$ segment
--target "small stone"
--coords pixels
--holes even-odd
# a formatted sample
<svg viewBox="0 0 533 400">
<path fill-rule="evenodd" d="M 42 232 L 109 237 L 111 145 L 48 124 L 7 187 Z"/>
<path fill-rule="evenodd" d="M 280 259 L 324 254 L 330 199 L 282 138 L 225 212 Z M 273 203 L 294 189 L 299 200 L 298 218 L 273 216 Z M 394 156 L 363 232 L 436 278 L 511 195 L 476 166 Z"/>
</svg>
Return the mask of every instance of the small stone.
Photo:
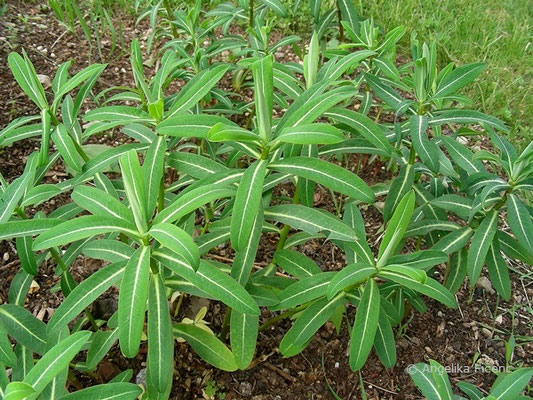
<svg viewBox="0 0 533 400">
<path fill-rule="evenodd" d="M 135 381 L 136 379 L 136 384 L 145 385 L 146 383 L 146 368 L 142 368 L 136 376 Z"/>
<path fill-rule="evenodd" d="M 52 82 L 51 83 L 51 78 L 47 75 L 41 74 L 37 74 L 38 79 L 41 84 L 46 88 L 50 87 Z"/>
<path fill-rule="evenodd" d="M 275 58 L 278 59 L 279 59 L 285 56 L 286 55 L 282 52 L 275 52 Z"/>
<path fill-rule="evenodd" d="M 442 317 L 443 315 L 442 311 L 439 310 L 437 313 L 438 318 L 439 317 Z"/>
<path fill-rule="evenodd" d="M 335 362 L 334 366 L 335 368 L 339 368 L 340 364 L 339 362 Z"/>
<path fill-rule="evenodd" d="M 477 284 L 477 285 L 485 290 L 490 294 L 494 294 L 495 292 L 490 281 L 487 277 L 483 276 L 481 276 L 478 281 Z"/>
<path fill-rule="evenodd" d="M 498 324 L 502 324 L 503 320 L 503 316 L 501 314 L 499 315 L 495 318 L 495 322 Z"/>
<path fill-rule="evenodd" d="M 488 338 L 492 338 L 492 331 L 486 328 L 482 328 L 481 330 L 484 336 L 486 336 Z"/>
<path fill-rule="evenodd" d="M 10 257 L 9 258 L 9 253 L 7 252 L 6 251 L 3 255 L 3 259 L 6 263 L 8 261 Z"/>
<path fill-rule="evenodd" d="M 239 385 L 239 391 L 242 395 L 247 396 L 251 395 L 253 387 L 251 383 L 247 382 L 241 382 Z"/>
<path fill-rule="evenodd" d="M 56 58 L 56 55 L 53 51 L 50 55 L 51 58 Z"/>
</svg>

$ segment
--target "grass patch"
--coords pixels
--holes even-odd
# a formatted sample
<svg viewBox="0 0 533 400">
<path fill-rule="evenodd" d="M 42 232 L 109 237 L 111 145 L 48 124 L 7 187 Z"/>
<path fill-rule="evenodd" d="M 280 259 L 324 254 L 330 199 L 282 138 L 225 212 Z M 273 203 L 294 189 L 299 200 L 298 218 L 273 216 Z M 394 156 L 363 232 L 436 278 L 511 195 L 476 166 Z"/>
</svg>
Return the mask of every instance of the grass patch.
<svg viewBox="0 0 533 400">
<path fill-rule="evenodd" d="M 477 82 L 464 90 L 464 94 L 473 99 L 476 107 L 487 113 L 501 118 L 512 127 L 509 138 L 521 148 L 533 140 L 531 77 L 533 69 L 533 61 L 531 45 L 532 12 L 529 0 L 472 0 L 405 0 L 401 1 L 385 0 L 376 0 L 369 2 L 358 1 L 358 7 L 362 16 L 374 18 L 375 22 L 386 31 L 403 24 L 409 32 L 417 31 L 420 40 L 437 41 L 441 68 L 451 61 L 460 64 L 481 61 L 487 63 L 487 69 Z M 409 54 L 409 34 L 402 39 L 400 53 Z"/>
</svg>

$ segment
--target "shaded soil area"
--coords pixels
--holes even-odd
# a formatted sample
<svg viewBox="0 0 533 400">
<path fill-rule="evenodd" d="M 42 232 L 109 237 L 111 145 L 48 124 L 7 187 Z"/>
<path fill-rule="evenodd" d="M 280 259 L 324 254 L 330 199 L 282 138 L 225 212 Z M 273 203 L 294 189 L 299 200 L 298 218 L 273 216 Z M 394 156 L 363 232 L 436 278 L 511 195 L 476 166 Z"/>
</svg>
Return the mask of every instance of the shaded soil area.
<svg viewBox="0 0 533 400">
<path fill-rule="evenodd" d="M 408 365 L 433 358 L 445 366 L 456 365 L 471 368 L 475 360 L 480 365 L 505 365 L 505 342 L 513 333 L 517 343 L 512 365 L 533 365 L 533 346 L 530 342 L 533 335 L 532 309 L 533 287 L 530 280 L 526 280 L 527 266 L 512 263 L 513 298 L 508 302 L 498 301 L 490 286 L 476 288 L 470 303 L 468 287 L 463 286 L 457 294 L 460 309 L 451 310 L 432 300 L 427 300 L 427 312 L 408 311 L 401 326 L 395 330 L 397 341 L 398 363 L 393 369 L 385 369 L 373 353 L 360 375 L 351 371 L 348 364 L 348 331 L 356 310 L 348 307 L 349 321 L 344 319 L 339 334 L 330 321 L 320 330 L 310 344 L 300 355 L 287 359 L 280 354 L 278 345 L 292 322 L 285 321 L 260 333 L 255 361 L 249 370 L 231 373 L 216 370 L 199 359 L 186 343 L 176 343 L 173 399 L 333 399 L 333 390 L 341 399 L 360 399 L 363 386 L 369 399 L 409 399 L 420 398 L 406 371 Z M 17 86 L 7 65 L 7 57 L 10 51 L 26 50 L 38 73 L 53 78 L 56 69 L 62 62 L 72 59 L 71 74 L 87 66 L 91 48 L 84 38 L 68 32 L 54 19 L 48 10 L 37 5 L 16 2 L 9 5 L 6 14 L 0 20 L 0 128 L 19 116 L 37 114 L 37 109 Z M 58 282 L 53 261 L 43 263 L 28 297 L 26 307 L 45 322 L 62 301 L 61 292 L 51 290 Z M 141 381 L 146 359 L 145 344 L 136 359 L 124 359 L 116 345 L 101 363 L 95 377 L 77 373 L 75 381 L 69 383 L 71 390 L 107 381 L 124 369 L 133 368 L 135 377 Z M 136 37 L 146 38 L 147 26 L 135 26 L 129 18 L 123 17 L 125 45 L 123 57 L 112 57 L 94 92 L 117 85 L 132 85 L 131 70 L 127 56 L 130 41 Z M 0 172 L 10 182 L 22 173 L 26 157 L 39 146 L 37 141 L 26 140 L 0 150 Z M 346 264 L 344 257 L 332 243 L 314 239 L 298 249 L 313 258 L 323 270 L 338 270 Z M 200 307 L 205 304 L 209 309 L 205 319 L 216 332 L 220 330 L 225 310 L 223 305 L 186 295 L 175 321 L 186 317 L 193 318 Z M 13 242 L 0 242 L 0 303 L 6 302 L 9 284 L 20 267 Z M 381 214 L 373 205 L 362 209 L 369 241 L 376 252 L 380 237 Z M 452 380 L 467 380 L 487 391 L 495 378 L 494 373 L 473 371 L 466 373 L 451 373 Z M 100 262 L 79 256 L 70 268 L 75 279 L 80 282 L 101 266 Z M 96 317 L 109 317 L 116 309 L 118 296 L 116 290 L 111 290 L 92 307 Z M 391 177 L 377 162 L 369 165 L 363 162 L 358 174 L 370 185 Z M 276 237 L 264 234 L 256 260 L 257 265 L 264 265 L 272 260 Z M 328 191 L 318 187 L 314 205 L 335 213 L 335 207 Z M 231 264 L 233 255 L 229 247 L 219 246 L 209 257 Z M 97 137 L 96 141 L 112 146 L 126 141 L 124 136 L 113 133 Z M 58 163 L 44 180 L 50 184 L 66 178 L 63 166 Z M 69 195 L 65 194 L 39 208 L 46 213 L 69 201 Z M 347 161 L 354 171 L 359 160 L 354 156 Z M 263 309 L 263 321 L 277 314 Z M 435 278 L 442 282 L 443 270 L 438 269 Z M 290 184 L 281 188 L 289 194 L 293 191 Z M 93 61 L 97 57 L 93 48 Z"/>
</svg>

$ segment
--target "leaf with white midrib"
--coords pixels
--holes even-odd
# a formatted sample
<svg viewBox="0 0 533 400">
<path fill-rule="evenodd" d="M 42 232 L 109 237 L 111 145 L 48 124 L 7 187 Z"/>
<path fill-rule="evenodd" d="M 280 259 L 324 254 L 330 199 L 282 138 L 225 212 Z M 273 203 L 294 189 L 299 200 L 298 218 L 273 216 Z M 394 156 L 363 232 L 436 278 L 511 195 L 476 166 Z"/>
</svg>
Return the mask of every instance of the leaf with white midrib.
<svg viewBox="0 0 533 400">
<path fill-rule="evenodd" d="M 373 345 L 377 328 L 380 305 L 380 298 L 379 289 L 374 279 L 368 279 L 366 284 L 356 313 L 356 317 L 353 326 L 350 343 L 350 357 L 349 355 L 350 366 L 353 371 L 359 370 L 364 364 Z"/>
<path fill-rule="evenodd" d="M 316 182 L 355 199 L 370 203 L 374 202 L 374 195 L 372 191 L 364 181 L 356 175 L 345 169 L 334 164 L 315 158 L 303 157 L 297 156 L 275 161 L 268 165 L 270 168 L 283 173 L 291 173 Z"/>
<path fill-rule="evenodd" d="M 43 356 L 24 378 L 24 382 L 30 384 L 37 393 L 41 392 L 44 388 L 63 368 L 67 366 L 74 356 L 81 350 L 82 346 L 86 343 L 90 336 L 90 332 L 86 331 L 80 331 L 73 334 L 60 342 L 56 345 Z"/>
<path fill-rule="evenodd" d="M 310 233 L 329 232 L 329 238 L 345 241 L 352 241 L 357 239 L 356 233 L 347 225 L 332 215 L 326 212 L 322 212 L 316 209 L 299 205 L 291 205 L 285 204 L 270 207 L 264 211 L 265 218 L 285 223 L 293 227 Z"/>
<path fill-rule="evenodd" d="M 56 310 L 50 319 L 47 326 L 48 332 L 53 332 L 64 327 L 110 287 L 120 279 L 127 261 L 122 261 L 102 268 L 91 275 L 83 281 L 67 296 Z"/>
<path fill-rule="evenodd" d="M 120 328 L 119 333 L 119 343 L 122 351 L 126 357 L 133 357 L 137 354 L 140 344 L 144 324 L 146 303 L 148 296 L 149 275 L 150 267 L 150 252 L 151 248 L 148 246 L 143 246 L 138 249 L 126 265 L 121 282 L 121 289 L 119 293 L 119 305 L 118 309 L 119 323 Z"/>
<path fill-rule="evenodd" d="M 43 233 L 34 240 L 33 250 L 42 250 L 48 248 L 65 244 L 99 234 L 118 231 L 137 238 L 139 235 L 134 225 L 124 222 L 123 220 L 107 216 L 96 216 L 90 215 L 80 217 L 66 221 Z"/>
<path fill-rule="evenodd" d="M 46 325 L 35 317 L 28 311 L 21 306 L 13 304 L 4 304 L 0 306 L 0 320 L 8 334 L 16 340 L 20 344 L 39 354 L 44 354 L 46 348 L 47 342 Z"/>
</svg>

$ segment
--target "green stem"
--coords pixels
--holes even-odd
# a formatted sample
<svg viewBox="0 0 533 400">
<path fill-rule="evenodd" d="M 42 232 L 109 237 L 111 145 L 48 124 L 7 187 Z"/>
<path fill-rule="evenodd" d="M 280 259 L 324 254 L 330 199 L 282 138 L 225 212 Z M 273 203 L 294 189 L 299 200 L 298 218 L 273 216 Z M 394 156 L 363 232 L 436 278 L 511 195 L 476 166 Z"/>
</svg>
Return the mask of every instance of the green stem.
<svg viewBox="0 0 533 400">
<path fill-rule="evenodd" d="M 286 311 L 276 316 L 271 318 L 266 321 L 259 327 L 259 332 L 264 331 L 264 330 L 289 317 L 306 308 L 307 306 L 308 305 L 303 305 L 290 310 Z"/>
<path fill-rule="evenodd" d="M 229 307 L 227 307 L 224 317 L 224 319 L 221 332 L 219 337 L 223 340 L 225 339 L 229 331 L 232 309 Z"/>
<path fill-rule="evenodd" d="M 163 2 L 167 15 L 169 23 L 170 24 L 173 36 L 177 39 L 179 35 L 176 27 L 172 22 L 174 14 L 173 14 L 169 0 L 164 0 Z"/>
<path fill-rule="evenodd" d="M 253 0 L 249 0 L 249 26 L 252 30 L 254 26 L 254 2 Z"/>
</svg>

